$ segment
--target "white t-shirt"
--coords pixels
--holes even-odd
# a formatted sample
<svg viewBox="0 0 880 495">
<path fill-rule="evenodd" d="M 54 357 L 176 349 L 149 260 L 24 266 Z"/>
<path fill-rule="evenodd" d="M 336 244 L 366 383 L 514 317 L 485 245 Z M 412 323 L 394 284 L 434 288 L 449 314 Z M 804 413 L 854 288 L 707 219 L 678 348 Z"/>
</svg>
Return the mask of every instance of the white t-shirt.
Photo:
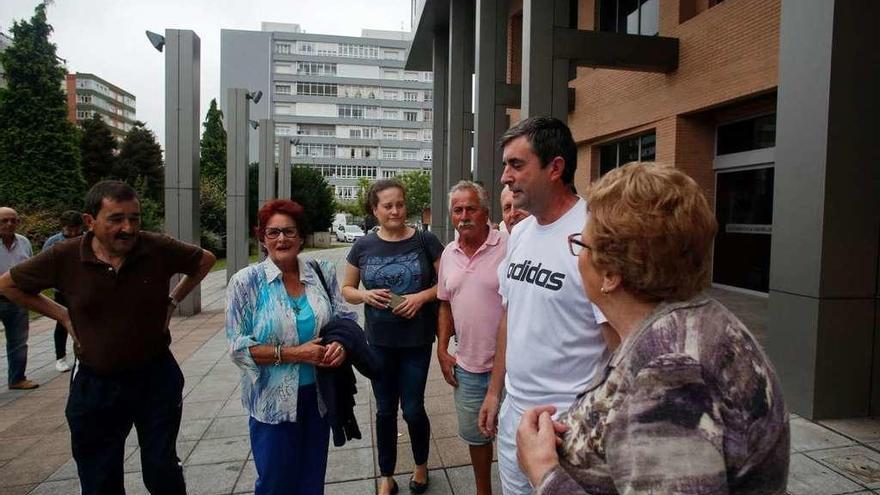
<svg viewBox="0 0 880 495">
<path fill-rule="evenodd" d="M 533 215 L 521 221 L 513 231 L 509 240 L 507 255 L 499 267 L 499 292 L 507 309 L 506 386 L 507 398 L 519 412 L 537 405 L 554 404 L 560 412 L 566 410 L 589 383 L 606 349 L 599 324 L 607 320 L 587 298 L 577 264 L 578 258 L 570 254 L 567 239 L 569 234 L 582 232 L 587 219 L 586 202 L 580 198 L 572 208 L 551 225 L 539 225 Z"/>
</svg>

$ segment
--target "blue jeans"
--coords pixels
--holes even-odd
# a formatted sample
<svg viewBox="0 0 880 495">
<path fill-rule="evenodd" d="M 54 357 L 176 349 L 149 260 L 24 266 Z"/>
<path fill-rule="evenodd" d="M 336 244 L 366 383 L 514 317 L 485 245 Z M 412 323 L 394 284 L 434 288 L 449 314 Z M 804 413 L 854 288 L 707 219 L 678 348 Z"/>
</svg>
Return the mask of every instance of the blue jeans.
<svg viewBox="0 0 880 495">
<path fill-rule="evenodd" d="M 4 298 L 0 298 L 0 318 L 4 327 L 6 336 L 6 345 L 8 364 L 8 384 L 11 385 L 25 379 L 26 365 L 27 365 L 29 322 L 27 310 L 16 305 Z"/>
<path fill-rule="evenodd" d="M 330 426 L 327 417 L 322 418 L 318 412 L 317 389 L 315 383 L 298 388 L 296 422 L 285 422 L 277 424 L 266 424 L 249 417 L 249 431 L 257 475 L 255 486 L 255 495 L 266 495 L 303 494 L 322 495 L 324 491 L 324 484 L 328 455 Z"/>
<path fill-rule="evenodd" d="M 381 476 L 391 476 L 395 473 L 397 453 L 397 416 L 398 406 L 402 409 L 410 437 L 413 456 L 416 465 L 426 464 L 428 458 L 430 439 L 430 423 L 424 405 L 424 396 L 433 345 L 397 348 L 370 345 L 380 364 L 380 376 L 372 382 L 374 395 L 377 403 L 376 422 L 376 442 Z"/>
<path fill-rule="evenodd" d="M 478 427 L 478 418 L 480 409 L 487 393 L 491 372 L 471 373 L 455 364 L 453 371 L 458 384 L 454 391 L 454 398 L 458 420 L 459 435 L 468 445 L 477 446 L 491 444 L 494 439 L 483 436 Z"/>
<path fill-rule="evenodd" d="M 124 494 L 123 464 L 126 438 L 134 424 L 138 437 L 144 484 L 151 494 L 186 495 L 186 487 L 176 448 L 176 442 L 181 420 L 184 378 L 174 356 L 168 350 L 139 370 L 111 375 L 99 375 L 77 362 L 71 374 L 70 393 L 65 412 L 70 430 L 73 456 L 76 461 L 82 495 L 111 495 Z"/>
</svg>

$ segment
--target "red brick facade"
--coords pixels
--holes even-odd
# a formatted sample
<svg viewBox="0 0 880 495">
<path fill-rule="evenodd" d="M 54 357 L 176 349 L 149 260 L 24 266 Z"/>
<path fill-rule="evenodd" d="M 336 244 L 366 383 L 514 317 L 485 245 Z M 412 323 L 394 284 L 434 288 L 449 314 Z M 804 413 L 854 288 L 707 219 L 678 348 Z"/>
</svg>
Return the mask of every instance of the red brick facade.
<svg viewBox="0 0 880 495">
<path fill-rule="evenodd" d="M 569 84 L 576 90 L 575 110 L 569 114 L 569 123 L 579 147 L 579 164 L 576 185 L 582 191 L 598 172 L 598 145 L 628 136 L 652 130 L 656 131 L 656 161 L 668 163 L 684 170 L 698 181 L 714 205 L 714 176 L 713 165 L 716 128 L 719 123 L 773 111 L 778 75 L 780 0 L 659 0 L 659 35 L 679 38 L 679 68 L 671 73 L 665 74 L 603 69 L 578 68 L 576 79 Z M 513 2 L 508 57 L 510 64 L 508 74 L 510 82 L 519 82 L 520 69 L 521 31 L 514 30 L 522 2 Z M 579 0 L 578 5 L 578 28 L 593 30 L 596 0 Z M 516 121 L 519 112 L 510 112 L 512 121 Z"/>
</svg>

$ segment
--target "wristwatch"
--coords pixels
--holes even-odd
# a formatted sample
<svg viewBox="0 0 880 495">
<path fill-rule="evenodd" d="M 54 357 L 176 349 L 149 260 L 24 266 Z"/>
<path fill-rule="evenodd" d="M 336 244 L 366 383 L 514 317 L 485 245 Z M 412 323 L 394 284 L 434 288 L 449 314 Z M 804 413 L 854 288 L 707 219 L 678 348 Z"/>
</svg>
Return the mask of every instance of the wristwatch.
<svg viewBox="0 0 880 495">
<path fill-rule="evenodd" d="M 169 295 L 168 298 L 168 305 L 175 309 L 179 306 L 179 301 L 175 300 L 173 296 Z"/>
</svg>

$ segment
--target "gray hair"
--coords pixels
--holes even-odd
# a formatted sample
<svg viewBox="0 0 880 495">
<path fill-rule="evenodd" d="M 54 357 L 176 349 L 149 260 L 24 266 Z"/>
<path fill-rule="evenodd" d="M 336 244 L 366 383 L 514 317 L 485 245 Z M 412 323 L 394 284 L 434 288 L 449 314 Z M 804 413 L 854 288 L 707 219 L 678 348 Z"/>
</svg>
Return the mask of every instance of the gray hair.
<svg viewBox="0 0 880 495">
<path fill-rule="evenodd" d="M 468 190 L 475 192 L 478 198 L 479 204 L 482 210 L 488 211 L 489 207 L 489 200 L 487 191 L 479 184 L 475 182 L 466 180 L 461 180 L 451 188 L 448 194 L 448 208 L 452 209 L 452 195 L 458 192 Z"/>
</svg>

